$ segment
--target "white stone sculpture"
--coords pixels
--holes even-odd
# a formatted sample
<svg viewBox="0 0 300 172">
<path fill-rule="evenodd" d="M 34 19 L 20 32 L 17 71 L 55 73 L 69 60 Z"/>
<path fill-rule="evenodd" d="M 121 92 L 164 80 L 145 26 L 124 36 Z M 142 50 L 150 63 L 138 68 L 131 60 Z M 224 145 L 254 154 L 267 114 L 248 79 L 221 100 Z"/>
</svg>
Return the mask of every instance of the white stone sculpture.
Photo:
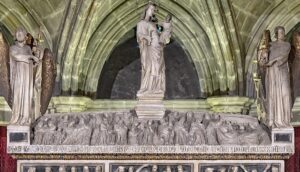
<svg viewBox="0 0 300 172">
<path fill-rule="evenodd" d="M 267 117 L 266 121 L 267 125 L 274 128 L 291 127 L 290 122 L 292 115 L 291 109 L 292 105 L 291 95 L 290 80 L 290 74 L 289 70 L 288 59 L 291 48 L 290 43 L 285 41 L 285 30 L 283 26 L 278 26 L 274 29 L 276 40 L 269 43 L 267 40 L 267 45 L 262 45 L 267 48 L 261 49 L 266 53 L 260 53 L 260 59 L 268 59 L 260 61 L 260 65 L 264 66 L 266 70 L 265 77 L 266 99 L 266 105 Z"/>
<path fill-rule="evenodd" d="M 137 97 L 139 101 L 136 110 L 137 114 L 139 118 L 160 119 L 163 117 L 165 110 L 162 100 L 163 100 L 166 88 L 165 63 L 163 50 L 166 44 L 170 43 L 171 34 L 172 30 L 171 15 L 167 16 L 165 21 L 159 27 L 158 21 L 153 21 L 154 17 L 154 13 L 156 9 L 156 5 L 150 1 L 142 15 L 141 19 L 137 25 L 137 33 L 136 31 L 138 45 L 139 43 L 142 70 L 141 75 L 141 83 L 140 88 L 137 93 Z M 157 28 L 163 28 L 162 34 Z"/>
<path fill-rule="evenodd" d="M 10 82 L 13 95 L 13 99 L 12 118 L 10 122 L 12 124 L 29 125 L 33 117 L 32 116 L 33 90 L 33 69 L 34 63 L 38 63 L 39 59 L 33 55 L 30 47 L 26 45 L 26 36 L 27 32 L 23 28 L 19 28 L 16 32 L 16 43 L 10 47 L 9 53 L 10 57 L 10 63 L 11 77 Z"/>
<path fill-rule="evenodd" d="M 135 119 L 135 114 L 131 112 L 126 112 L 119 114 L 107 112 L 104 116 L 102 113 L 79 114 L 65 115 L 46 115 L 42 117 L 35 123 L 34 130 L 34 137 L 33 144 L 38 145 L 126 145 L 191 145 L 195 146 L 200 145 L 270 145 L 271 141 L 266 127 L 261 126 L 256 118 L 242 115 L 235 115 L 212 113 L 199 113 L 196 115 L 191 115 L 191 112 L 169 112 L 162 120 L 135 120 L 125 123 L 121 115 L 132 116 L 128 118 Z"/>
<path fill-rule="evenodd" d="M 164 94 L 165 90 L 165 66 L 163 54 L 163 48 L 160 42 L 160 36 L 157 30 L 156 25 L 152 20 L 155 10 L 156 6 L 150 2 L 143 14 L 141 21 L 137 25 L 137 40 L 139 44 L 140 50 L 142 69 L 141 86 L 138 92 L 138 95 L 153 94 Z"/>
</svg>

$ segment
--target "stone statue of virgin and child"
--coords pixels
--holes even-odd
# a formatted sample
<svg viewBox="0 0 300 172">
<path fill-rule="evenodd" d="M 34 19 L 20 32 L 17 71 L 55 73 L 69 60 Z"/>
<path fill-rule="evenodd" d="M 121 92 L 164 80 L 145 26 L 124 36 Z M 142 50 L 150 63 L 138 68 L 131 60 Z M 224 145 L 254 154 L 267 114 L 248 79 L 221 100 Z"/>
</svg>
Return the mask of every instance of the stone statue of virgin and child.
<svg viewBox="0 0 300 172">
<path fill-rule="evenodd" d="M 171 20 L 172 18 L 170 14 L 166 16 L 165 21 L 159 24 L 156 21 L 154 13 L 156 9 L 156 5 L 150 1 L 146 8 L 141 17 L 140 21 L 137 25 L 137 41 L 139 45 L 140 50 L 141 62 L 142 66 L 141 85 L 139 90 L 137 94 L 138 97 L 148 95 L 159 95 L 163 97 L 165 90 L 166 85 L 165 68 L 165 63 L 164 59 L 163 50 L 164 46 L 170 42 L 172 27 Z"/>
</svg>

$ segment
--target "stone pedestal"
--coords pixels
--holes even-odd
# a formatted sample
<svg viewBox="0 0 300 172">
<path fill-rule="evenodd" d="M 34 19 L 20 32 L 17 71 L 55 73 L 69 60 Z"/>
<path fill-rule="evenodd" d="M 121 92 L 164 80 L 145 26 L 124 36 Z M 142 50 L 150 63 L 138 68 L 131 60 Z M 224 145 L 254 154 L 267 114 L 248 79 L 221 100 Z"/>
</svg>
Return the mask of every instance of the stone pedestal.
<svg viewBox="0 0 300 172">
<path fill-rule="evenodd" d="M 10 125 L 8 125 L 7 128 L 7 144 L 10 145 L 21 145 L 23 146 L 30 145 L 30 126 L 11 125 Z"/>
<path fill-rule="evenodd" d="M 294 145 L 294 129 L 291 127 L 287 128 L 273 128 L 271 132 L 272 136 L 271 135 L 272 141 L 272 145 L 284 145 L 289 144 Z"/>
<path fill-rule="evenodd" d="M 163 99 L 164 95 L 162 94 L 142 94 L 144 95 L 137 94 L 138 100 L 137 106 L 136 106 L 135 110 L 139 119 L 153 119 L 155 120 L 162 119 L 165 114 L 165 107 L 163 103 Z"/>
</svg>

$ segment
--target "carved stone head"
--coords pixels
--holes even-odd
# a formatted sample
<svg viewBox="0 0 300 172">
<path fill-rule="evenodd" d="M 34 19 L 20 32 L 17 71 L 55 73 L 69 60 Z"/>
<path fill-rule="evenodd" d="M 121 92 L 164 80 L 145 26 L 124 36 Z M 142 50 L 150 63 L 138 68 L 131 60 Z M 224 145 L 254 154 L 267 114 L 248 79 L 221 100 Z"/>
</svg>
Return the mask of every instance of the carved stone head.
<svg viewBox="0 0 300 172">
<path fill-rule="evenodd" d="M 19 28 L 18 28 L 15 34 L 15 37 L 18 42 L 25 42 L 26 40 L 26 35 L 27 33 L 25 29 L 21 27 Z"/>
<path fill-rule="evenodd" d="M 147 6 L 142 14 L 141 18 L 142 20 L 146 19 L 146 20 L 150 21 L 150 20 L 154 15 L 155 9 L 156 11 L 156 6 L 153 2 L 149 2 Z"/>
<path fill-rule="evenodd" d="M 153 165 L 152 168 L 152 172 L 157 172 L 158 170 L 158 169 L 157 165 Z"/>
<path fill-rule="evenodd" d="M 285 30 L 283 26 L 277 26 L 274 31 L 275 35 L 275 38 L 278 40 L 284 40 L 285 38 Z"/>
</svg>

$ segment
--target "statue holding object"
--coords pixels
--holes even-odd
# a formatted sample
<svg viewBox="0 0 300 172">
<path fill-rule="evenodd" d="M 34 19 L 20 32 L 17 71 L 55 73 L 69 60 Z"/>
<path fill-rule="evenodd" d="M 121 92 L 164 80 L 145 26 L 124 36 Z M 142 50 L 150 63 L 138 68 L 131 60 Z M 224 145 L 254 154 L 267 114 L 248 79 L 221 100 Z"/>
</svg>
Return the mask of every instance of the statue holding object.
<svg viewBox="0 0 300 172">
<path fill-rule="evenodd" d="M 141 20 L 137 25 L 137 40 L 140 48 L 140 52 L 142 68 L 141 86 L 138 92 L 138 96 L 141 96 L 145 94 L 159 94 L 164 95 L 165 91 L 165 65 L 163 51 L 164 46 L 170 42 L 172 28 L 171 19 L 172 19 L 171 14 L 167 15 L 166 20 L 159 25 L 154 21 L 155 4 L 150 2 L 144 12 Z M 164 29 L 161 33 L 160 29 Z"/>
<path fill-rule="evenodd" d="M 1 67 L 0 69 L 1 75 L 6 77 L 0 77 L 1 84 L 4 89 L 4 96 L 12 110 L 12 116 L 10 124 L 23 125 L 30 125 L 31 121 L 36 119 L 33 115 L 35 111 L 33 105 L 40 103 L 34 102 L 34 90 L 35 86 L 34 75 L 34 67 L 41 63 L 42 65 L 41 73 L 42 77 L 41 82 L 41 97 L 40 101 L 41 105 L 40 109 L 40 113 L 44 114 L 46 111 L 52 95 L 56 73 L 55 65 L 53 55 L 49 49 L 42 50 L 39 46 L 34 49 L 26 44 L 27 38 L 27 32 L 22 28 L 18 28 L 15 35 L 16 40 L 15 44 L 9 47 L 5 41 L 1 33 L 0 40 L 0 63 Z"/>
<path fill-rule="evenodd" d="M 275 128 L 279 128 L 290 127 L 290 120 L 292 116 L 291 108 L 292 104 L 291 97 L 290 80 L 290 76 L 288 63 L 288 59 L 291 47 L 290 43 L 285 41 L 285 30 L 283 26 L 279 26 L 275 28 L 275 33 L 276 41 L 270 42 L 266 42 L 265 49 L 260 49 L 261 52 L 258 60 L 260 66 L 265 68 L 265 74 L 264 72 L 265 78 L 266 102 L 265 107 L 267 115 L 266 124 L 270 127 Z"/>
<path fill-rule="evenodd" d="M 149 2 L 142 15 L 141 20 L 137 24 L 137 30 L 136 35 L 140 50 L 141 66 L 142 66 L 141 77 L 141 83 L 139 91 L 137 93 L 138 103 L 135 109 L 139 119 L 161 119 L 165 114 L 165 109 L 164 105 L 162 101 L 163 100 L 166 88 L 165 62 L 164 57 L 164 52 L 163 52 L 165 45 L 170 42 L 171 34 L 172 30 L 171 15 L 167 15 L 165 21 L 159 24 L 155 16 L 156 6 L 153 2 Z"/>
</svg>

